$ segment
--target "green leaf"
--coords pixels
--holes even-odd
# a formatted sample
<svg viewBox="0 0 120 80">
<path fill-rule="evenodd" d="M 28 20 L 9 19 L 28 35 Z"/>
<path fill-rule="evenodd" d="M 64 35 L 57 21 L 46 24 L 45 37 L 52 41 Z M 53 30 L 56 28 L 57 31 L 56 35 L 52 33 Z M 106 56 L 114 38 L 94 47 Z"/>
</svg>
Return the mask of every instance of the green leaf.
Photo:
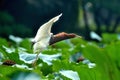
<svg viewBox="0 0 120 80">
<path fill-rule="evenodd" d="M 27 49 L 28 52 L 32 52 L 32 44 L 29 39 L 25 39 L 21 42 L 20 43 L 20 47 L 24 47 L 23 48 Z"/>
<path fill-rule="evenodd" d="M 80 80 L 78 73 L 74 71 L 70 70 L 62 70 L 58 72 L 60 73 L 64 76 L 70 79 L 75 80 Z"/>
</svg>

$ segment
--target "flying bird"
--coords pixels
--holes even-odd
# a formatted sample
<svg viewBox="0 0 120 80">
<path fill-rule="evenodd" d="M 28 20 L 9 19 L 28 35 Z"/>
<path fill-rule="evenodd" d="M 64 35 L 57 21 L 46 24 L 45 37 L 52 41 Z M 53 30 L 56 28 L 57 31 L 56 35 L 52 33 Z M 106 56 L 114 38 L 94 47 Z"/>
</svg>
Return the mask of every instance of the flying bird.
<svg viewBox="0 0 120 80">
<path fill-rule="evenodd" d="M 53 35 L 53 33 L 51 33 L 51 28 L 54 22 L 55 23 L 57 20 L 58 22 L 58 19 L 63 15 L 61 14 L 51 19 L 40 27 L 38 30 L 36 35 L 34 39 L 33 40 L 33 44 L 34 42 L 33 47 L 33 52 L 36 53 L 40 53 L 41 52 L 49 46 L 49 42 L 51 38 Z"/>
<path fill-rule="evenodd" d="M 67 34 L 69 33 L 62 32 L 55 35 L 54 36 L 52 32 L 51 34 L 51 29 L 53 24 L 57 21 L 59 20 L 59 18 L 63 15 L 61 14 L 51 19 L 40 27 L 38 30 L 36 35 L 32 42 L 33 42 L 33 52 L 36 53 L 37 53 L 36 59 L 34 63 L 33 64 L 37 61 L 38 55 L 50 45 L 54 44 L 55 43 L 63 40 L 72 38 L 77 37 L 82 37 L 80 36 L 79 36 L 73 33 Z"/>
</svg>

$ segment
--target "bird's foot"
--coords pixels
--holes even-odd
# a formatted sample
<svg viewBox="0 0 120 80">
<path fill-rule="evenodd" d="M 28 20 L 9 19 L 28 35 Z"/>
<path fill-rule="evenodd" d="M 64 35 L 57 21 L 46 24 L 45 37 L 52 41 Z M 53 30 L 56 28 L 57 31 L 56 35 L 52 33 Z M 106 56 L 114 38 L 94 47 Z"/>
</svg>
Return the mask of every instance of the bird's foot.
<svg viewBox="0 0 120 80">
<path fill-rule="evenodd" d="M 35 68 L 37 63 L 37 60 L 33 61 L 32 64 L 33 68 Z"/>
<path fill-rule="evenodd" d="M 33 68 L 37 67 L 36 66 L 39 54 L 37 54 L 35 59 L 32 63 Z"/>
</svg>

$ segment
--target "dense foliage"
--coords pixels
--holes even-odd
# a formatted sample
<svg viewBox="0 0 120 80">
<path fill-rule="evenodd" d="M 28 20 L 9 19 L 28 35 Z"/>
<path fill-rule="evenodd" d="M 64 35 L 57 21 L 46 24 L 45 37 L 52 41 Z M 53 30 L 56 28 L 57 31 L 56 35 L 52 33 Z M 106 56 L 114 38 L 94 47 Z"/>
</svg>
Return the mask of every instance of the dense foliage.
<svg viewBox="0 0 120 80">
<path fill-rule="evenodd" d="M 32 52 L 31 46 L 30 39 L 23 39 L 18 37 L 10 36 L 10 40 L 8 41 L 2 38 L 0 38 L 0 79 L 3 80 L 41 80 L 39 79 L 46 80 L 70 80 L 68 79 L 77 80 L 119 80 L 120 78 L 119 73 L 120 75 L 120 39 L 119 35 L 115 34 L 103 34 L 102 37 L 102 41 L 98 42 L 92 41 L 87 41 L 83 39 L 76 38 L 64 41 L 62 41 L 51 46 L 46 50 L 41 53 L 37 62 L 36 66 L 33 69 L 33 65 L 31 63 L 34 59 L 36 54 L 31 54 Z M 17 64 L 10 66 L 9 66 L 5 64 L 3 66 L 3 62 L 4 64 L 6 60 L 11 60 Z M 84 60 L 79 60 L 80 57 L 84 57 Z"/>
</svg>

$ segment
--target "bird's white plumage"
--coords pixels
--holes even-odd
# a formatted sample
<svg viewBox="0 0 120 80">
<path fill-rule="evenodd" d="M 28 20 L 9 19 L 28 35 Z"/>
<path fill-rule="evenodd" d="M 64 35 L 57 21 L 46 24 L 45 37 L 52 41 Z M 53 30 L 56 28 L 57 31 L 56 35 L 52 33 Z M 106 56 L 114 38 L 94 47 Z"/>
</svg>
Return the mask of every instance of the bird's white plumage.
<svg viewBox="0 0 120 80">
<path fill-rule="evenodd" d="M 55 23 L 60 17 L 61 16 L 63 15 L 61 14 L 51 19 L 40 27 L 37 32 L 36 37 L 35 35 L 34 41 L 37 42 L 41 40 L 41 39 L 45 37 L 50 36 L 51 30 L 51 28 L 54 22 Z"/>
<path fill-rule="evenodd" d="M 36 35 L 33 41 L 34 42 L 36 43 L 33 45 L 33 49 L 34 53 L 39 53 L 43 50 L 46 49 L 49 44 L 49 41 L 51 37 L 53 34 L 51 32 L 51 28 L 53 24 L 54 23 L 59 20 L 59 18 L 63 15 L 61 14 L 51 19 L 40 27 L 38 30 Z"/>
</svg>

